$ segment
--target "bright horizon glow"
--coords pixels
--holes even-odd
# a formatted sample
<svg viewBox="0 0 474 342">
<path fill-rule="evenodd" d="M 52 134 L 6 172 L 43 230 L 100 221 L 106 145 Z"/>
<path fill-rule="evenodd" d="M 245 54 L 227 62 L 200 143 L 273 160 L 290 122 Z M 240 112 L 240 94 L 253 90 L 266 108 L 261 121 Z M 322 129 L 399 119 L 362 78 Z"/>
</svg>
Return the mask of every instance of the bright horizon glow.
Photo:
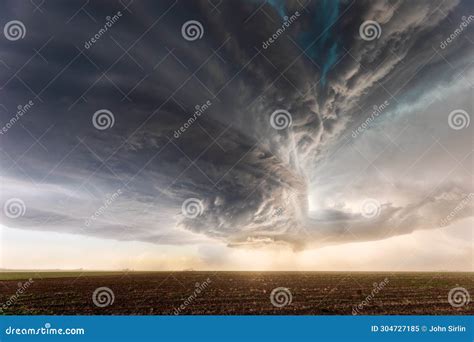
<svg viewBox="0 0 474 342">
<path fill-rule="evenodd" d="M 0 225 L 2 244 L 0 268 L 12 270 L 60 270 L 117 271 L 127 269 L 135 271 L 177 271 L 189 269 L 207 271 L 370 271 L 461 271 L 472 272 L 472 231 L 473 219 L 466 219 L 447 230 L 442 228 L 431 230 L 424 230 L 376 241 L 346 243 L 299 251 L 293 251 L 287 248 L 266 248 L 254 249 L 230 248 L 220 243 L 214 244 L 171 246 L 131 241 L 116 241 L 63 233 L 32 231 L 13 229 Z"/>
</svg>

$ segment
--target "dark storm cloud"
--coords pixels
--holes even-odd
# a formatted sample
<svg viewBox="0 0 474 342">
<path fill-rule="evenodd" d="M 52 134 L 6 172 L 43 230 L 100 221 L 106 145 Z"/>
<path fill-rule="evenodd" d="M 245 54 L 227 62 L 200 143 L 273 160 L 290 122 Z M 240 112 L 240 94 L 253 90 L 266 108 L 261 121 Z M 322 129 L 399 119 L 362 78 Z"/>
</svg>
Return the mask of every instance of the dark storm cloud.
<svg viewBox="0 0 474 342">
<path fill-rule="evenodd" d="M 450 35 L 460 17 L 472 13 L 470 2 L 442 1 L 312 1 L 303 6 L 297 1 L 284 2 L 234 1 L 224 2 L 216 8 L 209 1 L 191 2 L 122 3 L 113 1 L 97 4 L 77 2 L 45 3 L 41 11 L 28 4 L 9 1 L 2 3 L 2 24 L 14 19 L 22 20 L 28 30 L 25 39 L 16 41 L 1 40 L 0 47 L 2 65 L 2 104 L 8 109 L 1 112 L 2 124 L 10 120 L 17 106 L 33 99 L 35 106 L 2 137 L 2 172 L 6 181 L 2 198 L 24 198 L 28 210 L 23 218 L 5 220 L 7 226 L 78 233 L 116 239 L 133 239 L 160 243 L 189 243 L 215 237 L 235 246 L 288 243 L 298 248 L 320 240 L 339 241 L 372 239 L 433 227 L 469 189 L 447 189 L 451 199 L 414 197 L 402 207 L 383 201 L 381 215 L 375 220 L 367 220 L 359 214 L 343 207 L 321 209 L 317 215 L 309 213 L 308 198 L 319 175 L 314 172 L 343 141 L 341 137 L 367 115 L 365 109 L 389 99 L 394 106 L 414 103 L 434 85 L 449 84 L 449 76 L 469 67 L 472 44 L 459 37 L 446 51 L 434 54 L 442 38 Z M 114 113 L 114 127 L 99 132 L 92 124 L 92 114 L 103 107 Z M 188 41 L 181 36 L 181 26 L 188 20 L 200 21 L 204 29 L 202 40 Z M 365 42 L 358 33 L 364 20 L 376 20 L 383 30 L 379 39 Z M 281 108 L 291 113 L 292 125 L 289 129 L 275 130 L 270 123 L 271 114 Z M 195 197 L 202 205 L 202 215 L 188 219 L 180 213 L 183 201 Z M 263 44 L 297 11 L 300 15 L 272 45 L 263 49 Z M 124 192 L 90 224 L 85 223 L 117 188 Z M 94 44 L 85 45 L 119 10 L 121 15 Z M 192 113 L 208 102 L 207 108 L 197 116 Z M 355 231 L 349 238 L 345 233 L 349 227 Z"/>
</svg>

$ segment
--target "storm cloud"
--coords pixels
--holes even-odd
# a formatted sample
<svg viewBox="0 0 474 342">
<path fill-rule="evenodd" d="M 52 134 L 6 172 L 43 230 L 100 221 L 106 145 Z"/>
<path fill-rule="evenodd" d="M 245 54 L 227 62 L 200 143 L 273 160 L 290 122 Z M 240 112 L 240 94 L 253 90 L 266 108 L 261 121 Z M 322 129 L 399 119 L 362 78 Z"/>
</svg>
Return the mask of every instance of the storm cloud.
<svg viewBox="0 0 474 342">
<path fill-rule="evenodd" d="M 13 218 L 3 211 L 2 222 L 12 228 L 63 232 L 121 240 L 132 240 L 170 244 L 189 244 L 217 239 L 231 246 L 257 246 L 282 243 L 300 249 L 308 246 L 379 239 L 423 229 L 435 229 L 473 215 L 473 200 L 466 200 L 472 192 L 472 125 L 455 130 L 449 125 L 448 114 L 458 109 L 472 115 L 473 4 L 469 1 L 227 1 L 216 4 L 206 1 L 120 2 L 48 2 L 39 6 L 27 2 L 5 1 L 0 5 L 2 24 L 19 19 L 27 30 L 24 39 L 12 40 L 4 36 L 0 42 L 1 123 L 2 181 L 1 202 L 19 198 L 25 205 L 24 215 Z M 365 37 L 360 28 L 368 21 L 375 23 L 376 37 Z M 94 119 L 94 113 L 105 113 L 111 114 L 104 130 Z M 31 102 L 31 108 L 10 125 L 19 107 Z M 198 37 L 187 36 L 183 28 L 193 20 Z M 188 212 L 183 204 L 192 199 L 198 214 Z M 442 43 L 454 34 L 448 45 Z"/>
</svg>

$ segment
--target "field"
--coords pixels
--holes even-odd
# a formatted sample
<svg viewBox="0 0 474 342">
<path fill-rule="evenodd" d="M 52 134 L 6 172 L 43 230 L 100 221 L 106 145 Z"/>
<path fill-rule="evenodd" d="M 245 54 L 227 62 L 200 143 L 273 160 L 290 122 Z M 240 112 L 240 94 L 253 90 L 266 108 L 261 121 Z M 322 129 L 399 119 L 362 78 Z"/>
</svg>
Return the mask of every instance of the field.
<svg viewBox="0 0 474 342">
<path fill-rule="evenodd" d="M 465 315 L 474 313 L 473 302 L 455 308 L 448 301 L 448 293 L 452 288 L 461 287 L 474 295 L 474 273 L 410 273 L 314 272 L 90 272 L 0 273 L 0 303 L 3 314 L 102 315 L 172 315 L 209 314 L 230 315 L 295 314 L 299 315 L 404 314 Z M 93 301 L 93 292 L 100 287 L 108 287 L 111 291 Z"/>
</svg>

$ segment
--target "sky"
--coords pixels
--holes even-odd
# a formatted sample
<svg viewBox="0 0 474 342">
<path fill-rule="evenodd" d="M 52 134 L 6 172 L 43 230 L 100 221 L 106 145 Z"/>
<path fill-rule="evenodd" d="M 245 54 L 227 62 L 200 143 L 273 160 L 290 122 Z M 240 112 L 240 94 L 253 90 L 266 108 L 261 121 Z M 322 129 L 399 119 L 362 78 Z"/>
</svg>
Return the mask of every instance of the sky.
<svg viewBox="0 0 474 342">
<path fill-rule="evenodd" d="M 473 271 L 473 133 L 470 121 L 473 112 L 474 58 L 474 3 L 470 1 L 254 1 L 118 1 L 24 2 L 6 0 L 0 4 L 0 139 L 0 238 L 0 269 L 114 269 L 159 270 L 308 270 Z"/>
</svg>

